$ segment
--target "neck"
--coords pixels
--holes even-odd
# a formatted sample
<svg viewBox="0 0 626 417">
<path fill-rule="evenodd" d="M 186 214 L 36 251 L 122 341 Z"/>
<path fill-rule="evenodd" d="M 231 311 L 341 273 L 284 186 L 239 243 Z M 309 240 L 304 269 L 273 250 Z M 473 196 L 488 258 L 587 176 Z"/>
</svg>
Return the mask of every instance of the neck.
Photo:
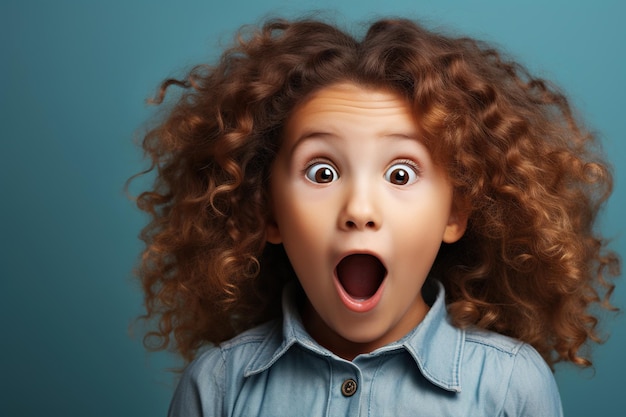
<svg viewBox="0 0 626 417">
<path fill-rule="evenodd" d="M 429 306 L 423 302 L 416 304 L 413 311 L 406 314 L 412 317 L 411 324 L 400 335 L 395 332 L 389 332 L 376 339 L 364 342 L 356 342 L 345 338 L 331 328 L 319 315 L 307 299 L 301 309 L 301 315 L 305 329 L 318 344 L 332 352 L 343 359 L 351 361 L 359 355 L 370 353 L 380 348 L 396 341 L 400 339 L 410 332 L 413 328 L 423 320 L 429 310 Z"/>
</svg>

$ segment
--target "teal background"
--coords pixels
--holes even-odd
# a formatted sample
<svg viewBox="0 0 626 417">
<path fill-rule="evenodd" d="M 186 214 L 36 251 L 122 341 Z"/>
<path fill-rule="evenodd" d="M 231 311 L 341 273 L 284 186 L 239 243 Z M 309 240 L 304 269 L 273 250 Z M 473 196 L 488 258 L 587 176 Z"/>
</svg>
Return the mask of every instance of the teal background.
<svg viewBox="0 0 626 417">
<path fill-rule="evenodd" d="M 145 219 L 123 195 L 124 181 L 145 165 L 133 141 L 153 110 L 143 103 L 165 76 L 179 74 L 190 65 L 216 57 L 238 27 L 271 15 L 295 16 L 313 9 L 326 10 L 340 22 L 360 23 L 380 15 L 406 16 L 495 42 L 535 71 L 565 87 L 590 128 L 599 134 L 615 167 L 616 190 L 602 217 L 602 228 L 615 239 L 613 247 L 621 254 L 626 253 L 622 212 L 626 196 L 624 97 L 626 93 L 625 8 L 620 1 L 563 1 L 527 0 L 523 2 L 441 0 L 337 1 L 321 0 L 137 1 L 3 1 L 0 6 L 0 325 L 0 416 L 165 416 L 176 376 L 166 370 L 178 363 L 166 353 L 146 354 L 139 337 L 129 335 L 129 325 L 142 310 L 140 293 L 131 273 L 141 248 L 137 235 Z M 603 330 L 612 335 L 606 344 L 594 349 L 595 370 L 579 371 L 567 365 L 556 372 L 567 417 L 624 415 L 626 393 L 624 384 L 626 328 L 623 314 L 606 323 Z M 626 308 L 626 283 L 620 279 L 613 302 Z"/>
</svg>

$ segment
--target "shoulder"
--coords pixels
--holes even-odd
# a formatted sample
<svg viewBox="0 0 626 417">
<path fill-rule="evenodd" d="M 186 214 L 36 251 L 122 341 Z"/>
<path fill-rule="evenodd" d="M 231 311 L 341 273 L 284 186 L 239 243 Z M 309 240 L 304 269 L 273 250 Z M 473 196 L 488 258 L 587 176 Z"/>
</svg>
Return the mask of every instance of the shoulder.
<svg viewBox="0 0 626 417">
<path fill-rule="evenodd" d="M 473 329 L 466 331 L 466 343 L 464 355 L 464 365 L 473 372 L 463 374 L 467 379 L 472 380 L 472 373 L 479 372 L 483 384 L 487 380 L 503 394 L 501 407 L 503 416 L 537 416 L 541 415 L 558 417 L 562 415 L 560 396 L 552 371 L 538 352 L 530 345 L 515 339 L 495 333 L 482 330 Z"/>
<path fill-rule="evenodd" d="M 280 336 L 280 324 L 277 320 L 268 322 L 246 331 L 229 340 L 222 343 L 218 346 L 211 347 L 198 356 L 194 361 L 189 364 L 185 372 L 194 378 L 198 378 L 209 374 L 214 375 L 219 372 L 233 372 L 242 371 L 250 360 L 254 357 L 260 348 L 268 343 L 268 339 L 272 338 L 273 335 Z"/>
<path fill-rule="evenodd" d="M 471 350 L 485 354 L 500 356 L 504 358 L 513 358 L 523 349 L 526 344 L 516 339 L 502 335 L 501 334 L 476 328 L 470 328 L 465 330 L 465 340 L 467 347 Z"/>
<path fill-rule="evenodd" d="M 489 357 L 490 361 L 500 361 L 502 366 L 509 366 L 512 372 L 520 372 L 527 371 L 538 376 L 549 376 L 551 380 L 552 373 L 548 365 L 538 352 L 530 345 L 519 340 L 492 332 L 479 329 L 471 329 L 466 331 L 466 353 L 476 356 L 482 356 Z"/>
<path fill-rule="evenodd" d="M 220 415 L 224 399 L 229 392 L 236 392 L 237 385 L 241 383 L 244 369 L 259 349 L 276 330 L 280 325 L 275 320 L 249 330 L 217 346 L 210 347 L 187 366 L 179 382 L 170 406 L 170 416 L 190 416 Z"/>
<path fill-rule="evenodd" d="M 562 407 L 557 385 L 552 372 L 546 363 L 536 350 L 529 345 L 523 344 L 515 358 L 515 362 L 509 379 L 506 400 L 504 407 L 508 415 L 515 416 L 532 416 L 539 415 L 562 416 Z"/>
</svg>

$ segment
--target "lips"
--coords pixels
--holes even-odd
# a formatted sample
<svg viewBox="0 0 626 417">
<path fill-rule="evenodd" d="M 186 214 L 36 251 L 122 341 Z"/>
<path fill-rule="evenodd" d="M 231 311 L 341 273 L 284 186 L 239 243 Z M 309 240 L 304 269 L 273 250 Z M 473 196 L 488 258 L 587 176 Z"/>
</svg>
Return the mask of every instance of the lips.
<svg viewBox="0 0 626 417">
<path fill-rule="evenodd" d="M 375 295 L 378 291 L 385 278 L 387 271 L 385 267 L 377 257 L 369 254 L 353 254 L 342 259 L 336 268 L 337 278 L 346 294 L 356 301 L 363 301 L 369 299 Z"/>
</svg>

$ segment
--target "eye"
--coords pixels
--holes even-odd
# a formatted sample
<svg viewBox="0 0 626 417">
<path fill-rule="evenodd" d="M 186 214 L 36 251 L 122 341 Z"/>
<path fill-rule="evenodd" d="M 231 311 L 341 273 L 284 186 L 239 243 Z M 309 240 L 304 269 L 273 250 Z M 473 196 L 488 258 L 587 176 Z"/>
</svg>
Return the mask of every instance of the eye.
<svg viewBox="0 0 626 417">
<path fill-rule="evenodd" d="M 315 183 L 325 184 L 333 182 L 337 180 L 339 176 L 335 168 L 331 165 L 327 163 L 318 162 L 312 164 L 306 169 L 305 174 L 306 178 L 311 181 Z"/>
<path fill-rule="evenodd" d="M 384 178 L 391 183 L 395 185 L 406 185 L 414 183 L 418 178 L 418 169 L 413 162 L 408 162 L 396 163 L 390 166 L 384 174 Z"/>
</svg>

